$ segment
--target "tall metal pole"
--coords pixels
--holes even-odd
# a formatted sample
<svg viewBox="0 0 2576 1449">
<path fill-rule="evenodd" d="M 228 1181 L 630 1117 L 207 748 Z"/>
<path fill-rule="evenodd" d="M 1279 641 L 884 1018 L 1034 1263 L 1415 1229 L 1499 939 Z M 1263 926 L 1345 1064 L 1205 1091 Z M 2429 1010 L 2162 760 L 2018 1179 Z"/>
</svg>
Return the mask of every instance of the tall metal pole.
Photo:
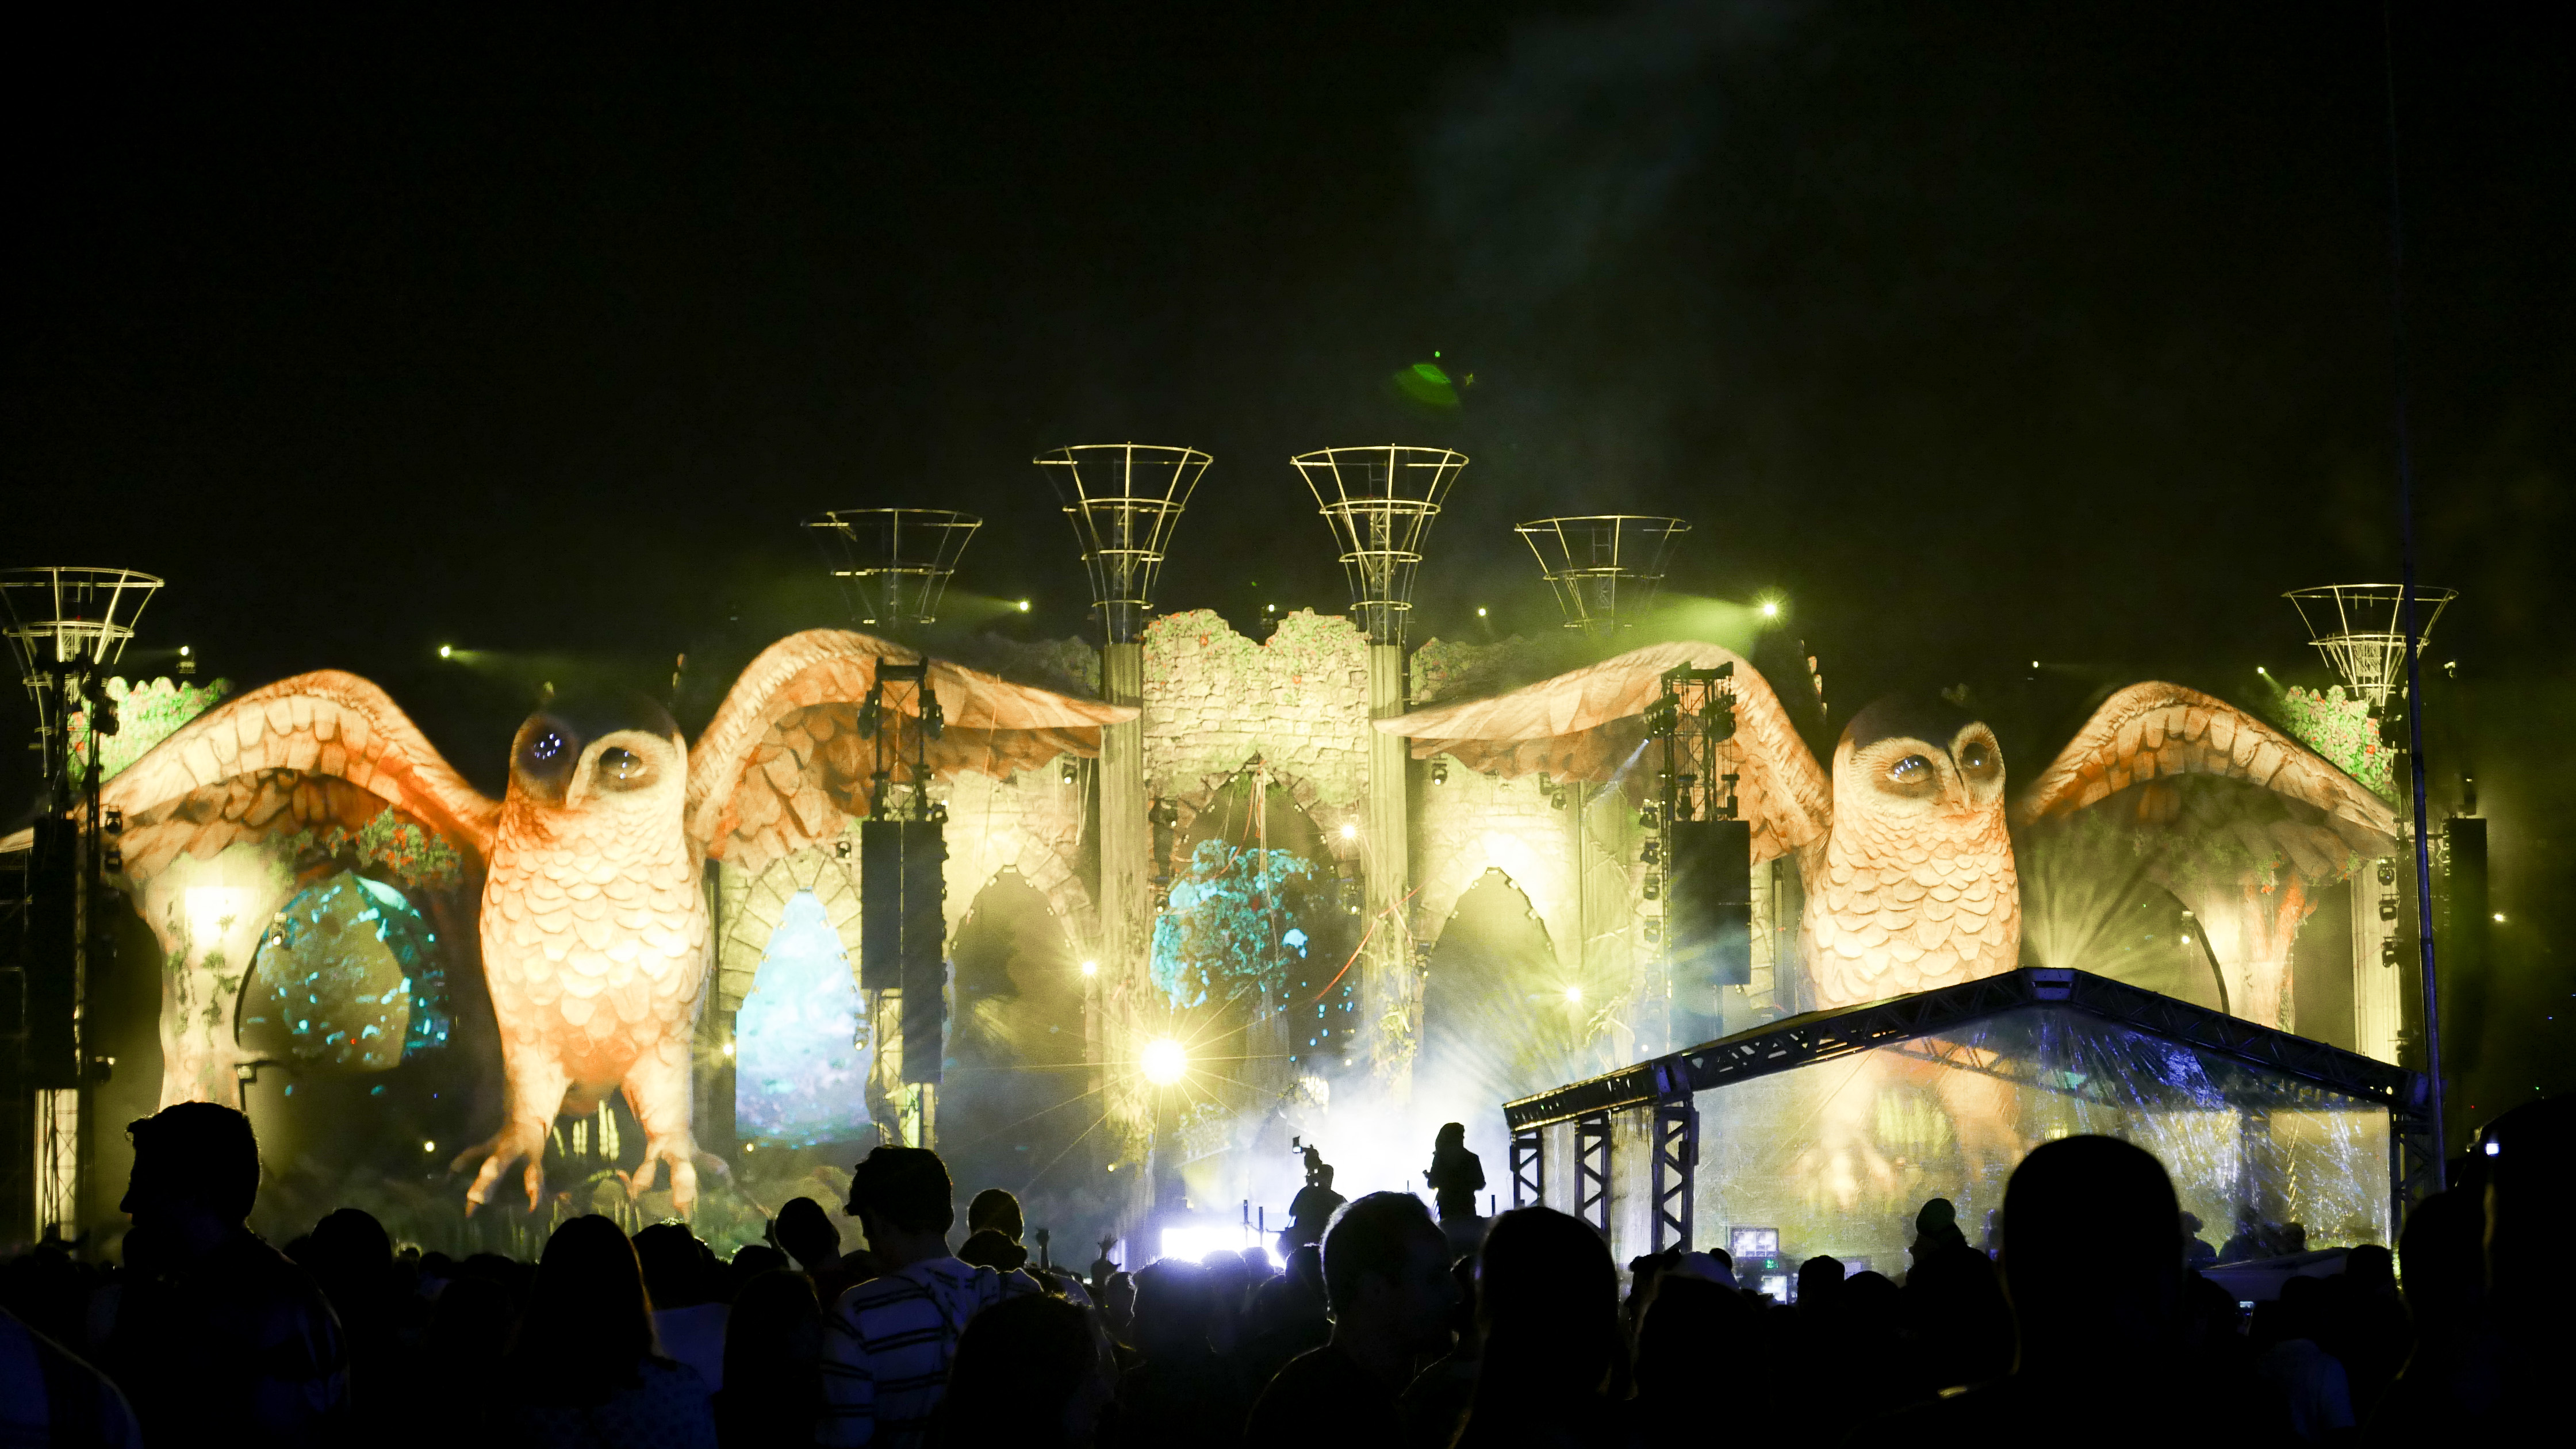
<svg viewBox="0 0 2576 1449">
<path fill-rule="evenodd" d="M 2401 530 L 2401 614 L 2404 633 L 2418 939 L 2427 1071 L 2430 1090 L 2431 1146 L 2436 1184 L 2440 1183 L 2446 1155 L 2445 1091 L 2443 1079 L 2427 809 L 2427 775 L 2424 757 L 2420 660 L 2421 641 L 2416 612 L 2417 551 L 2414 524 L 2405 349 L 2404 297 L 2402 284 L 2403 224 L 2393 30 L 2393 0 L 2383 0 L 2383 32 L 2390 201 L 2390 291 L 2395 455 Z"/>
</svg>

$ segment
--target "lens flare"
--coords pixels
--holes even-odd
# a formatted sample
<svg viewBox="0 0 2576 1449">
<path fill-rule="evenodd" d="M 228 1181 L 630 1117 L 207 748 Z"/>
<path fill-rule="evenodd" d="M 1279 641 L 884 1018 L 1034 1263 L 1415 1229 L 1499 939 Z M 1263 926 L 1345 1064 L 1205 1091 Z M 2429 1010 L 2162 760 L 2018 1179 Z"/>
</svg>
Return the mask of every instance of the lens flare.
<svg viewBox="0 0 2576 1449">
<path fill-rule="evenodd" d="M 1142 1072 L 1148 1080 L 1157 1085 L 1168 1086 L 1178 1081 L 1185 1075 L 1188 1065 L 1187 1053 L 1178 1041 L 1163 1037 L 1145 1047 L 1142 1059 Z"/>
</svg>

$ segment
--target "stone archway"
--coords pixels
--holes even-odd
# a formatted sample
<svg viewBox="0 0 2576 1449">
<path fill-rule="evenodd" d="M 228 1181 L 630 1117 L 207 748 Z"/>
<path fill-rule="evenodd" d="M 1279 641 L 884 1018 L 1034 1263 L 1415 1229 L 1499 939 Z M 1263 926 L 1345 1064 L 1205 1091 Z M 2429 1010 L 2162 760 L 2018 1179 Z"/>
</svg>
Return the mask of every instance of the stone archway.
<svg viewBox="0 0 2576 1449">
<path fill-rule="evenodd" d="M 1455 1120 L 1468 1125 L 1470 1145 L 1490 1164 L 1506 1161 L 1502 1102 L 1563 1083 L 1576 1076 L 1593 1004 L 1566 996 L 1576 980 L 1564 967 L 1546 924 L 1514 877 L 1492 867 L 1461 895 L 1432 948 L 1423 994 L 1423 1046 L 1415 1068 L 1414 1101 L 1422 1120 Z"/>
</svg>

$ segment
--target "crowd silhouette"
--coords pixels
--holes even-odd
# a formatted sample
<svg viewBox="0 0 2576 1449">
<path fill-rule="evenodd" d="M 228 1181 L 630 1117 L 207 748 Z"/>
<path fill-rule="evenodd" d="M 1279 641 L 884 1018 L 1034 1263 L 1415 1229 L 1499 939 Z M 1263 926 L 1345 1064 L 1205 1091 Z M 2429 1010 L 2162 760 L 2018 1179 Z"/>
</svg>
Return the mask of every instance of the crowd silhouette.
<svg viewBox="0 0 2576 1449">
<path fill-rule="evenodd" d="M 121 1263 L 93 1266 L 50 1244 L 0 1266 L 0 1445 L 508 1445 L 712 1449 L 863 1445 L 884 1449 L 1617 1449 L 1683 1442 L 2309 1444 L 2535 1440 L 2554 1421 L 2571 1334 L 2563 1244 L 2576 1099 L 2560 1097 L 2501 1116 L 2405 1224 L 2399 1248 L 2351 1248 L 2334 1271 L 2295 1276 L 2251 1313 L 2201 1270 L 2215 1257 L 2154 1156 L 2114 1137 L 2069 1137 L 2033 1149 L 2011 1173 L 1989 1251 L 1967 1240 L 1948 1201 L 1923 1204 L 1900 1278 L 1810 1257 L 1789 1306 L 1740 1286 L 1723 1251 L 1678 1249 L 1619 1265 L 1592 1226 L 1544 1207 L 1471 1217 L 1482 1166 L 1444 1129 L 1428 1179 L 1440 1206 L 1394 1191 L 1340 1200 L 1318 1155 L 1281 1250 L 1163 1260 L 1126 1273 L 1103 1251 L 1085 1275 L 1031 1261 L 1019 1202 L 999 1189 L 976 1194 L 957 1247 L 954 1183 L 935 1152 L 880 1146 L 855 1166 L 846 1210 L 865 1246 L 848 1245 L 823 1205 L 800 1197 L 779 1211 L 771 1237 L 720 1260 L 680 1222 L 628 1233 L 601 1215 L 562 1221 L 534 1263 L 401 1250 L 367 1213 L 342 1208 L 280 1252 L 246 1228 L 261 1176 L 251 1124 L 230 1108 L 183 1103 L 137 1123 Z"/>
</svg>

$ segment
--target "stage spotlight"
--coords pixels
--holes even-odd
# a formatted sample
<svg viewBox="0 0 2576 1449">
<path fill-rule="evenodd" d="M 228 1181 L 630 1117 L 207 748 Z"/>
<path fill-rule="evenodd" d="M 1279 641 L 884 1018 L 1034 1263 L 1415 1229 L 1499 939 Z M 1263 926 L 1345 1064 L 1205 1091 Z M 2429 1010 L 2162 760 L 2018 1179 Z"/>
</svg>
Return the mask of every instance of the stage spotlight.
<svg viewBox="0 0 2576 1449">
<path fill-rule="evenodd" d="M 1096 977 L 1098 970 L 1097 961 L 1087 960 L 1080 964 L 1080 973 L 1086 977 Z"/>
<path fill-rule="evenodd" d="M 439 646 L 438 653 L 439 657 L 443 659 L 447 659 L 452 657 L 452 646 L 444 645 Z"/>
<path fill-rule="evenodd" d="M 1567 1003 L 1578 1004 L 1582 1001 L 1582 991 L 1579 985 L 1569 985 L 1564 988 L 1564 996 Z"/>
<path fill-rule="evenodd" d="M 2506 922 L 2506 916 L 2502 913 L 2494 913 L 2492 918 L 2495 923 L 2502 924 Z"/>
<path fill-rule="evenodd" d="M 1340 835 L 1345 841 L 1356 840 L 1359 834 L 1359 829 L 1356 824 L 1346 823 L 1340 827 Z"/>
<path fill-rule="evenodd" d="M 434 1140 L 424 1140 L 422 1144 L 422 1149 L 425 1153 L 435 1153 L 437 1145 Z"/>
<path fill-rule="evenodd" d="M 1488 616 L 1488 609 L 1480 605 L 1476 611 L 1477 617 L 1484 618 Z"/>
<path fill-rule="evenodd" d="M 1032 604 L 1030 600 L 1026 599 L 1017 600 L 1016 607 L 1018 612 L 1027 613 L 1031 611 Z"/>
<path fill-rule="evenodd" d="M 728 1057 L 733 1057 L 736 1053 L 736 1043 L 729 1040 L 722 1044 L 722 1054 Z"/>
<path fill-rule="evenodd" d="M 1167 1086 L 1179 1081 L 1187 1070 L 1187 1054 L 1181 1044 L 1170 1038 L 1161 1038 L 1146 1046 L 1142 1059 L 1142 1070 L 1146 1078 L 1155 1085 Z"/>
<path fill-rule="evenodd" d="M 1765 600 L 1759 606 L 1759 611 L 1765 619 L 1777 619 L 1779 612 L 1779 604 L 1775 601 Z"/>
</svg>

